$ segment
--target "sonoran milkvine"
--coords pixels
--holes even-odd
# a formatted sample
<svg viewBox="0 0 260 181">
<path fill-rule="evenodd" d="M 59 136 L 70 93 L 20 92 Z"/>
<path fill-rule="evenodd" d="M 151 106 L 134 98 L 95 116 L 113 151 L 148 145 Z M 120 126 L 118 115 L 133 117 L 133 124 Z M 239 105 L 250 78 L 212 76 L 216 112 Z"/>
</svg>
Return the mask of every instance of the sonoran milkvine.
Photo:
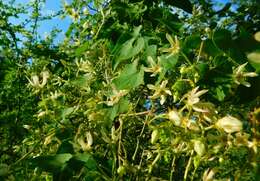
<svg viewBox="0 0 260 181">
<path fill-rule="evenodd" d="M 85 1 L 81 0 L 61 1 L 62 10 L 48 14 L 44 11 L 46 0 L 35 0 L 19 5 L 13 0 L 0 1 L 0 135 L 1 140 L 0 155 L 0 180 L 153 180 L 201 180 L 205 181 L 218 180 L 256 181 L 260 179 L 259 157 L 260 83 L 260 4 L 255 0 L 246 1 L 235 0 L 225 3 L 215 0 L 109 0 Z M 40 25 L 44 25 L 51 19 L 60 22 L 62 18 L 70 18 L 71 23 L 63 38 L 59 38 L 62 32 L 57 29 L 50 29 L 44 37 L 40 32 Z"/>
</svg>

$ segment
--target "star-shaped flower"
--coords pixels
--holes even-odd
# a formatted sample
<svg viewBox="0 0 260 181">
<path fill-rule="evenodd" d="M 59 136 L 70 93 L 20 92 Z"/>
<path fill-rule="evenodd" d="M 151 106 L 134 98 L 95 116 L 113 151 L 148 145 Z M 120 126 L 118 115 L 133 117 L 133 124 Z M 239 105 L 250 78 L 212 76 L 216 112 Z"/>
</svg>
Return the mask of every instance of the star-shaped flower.
<svg viewBox="0 0 260 181">
<path fill-rule="evenodd" d="M 202 109 L 199 103 L 200 102 L 200 98 L 199 97 L 207 92 L 209 90 L 202 90 L 198 91 L 199 87 L 198 85 L 196 88 L 195 86 L 195 88 L 185 95 L 184 96 L 181 101 L 186 98 L 186 103 L 188 107 L 193 109 L 194 110 L 198 112 L 208 112 L 208 110 L 204 109 Z"/>
<path fill-rule="evenodd" d="M 233 78 L 235 83 L 239 85 L 241 84 L 247 87 L 250 87 L 251 85 L 250 83 L 246 81 L 246 78 L 249 77 L 254 77 L 258 76 L 258 74 L 254 72 L 245 72 L 245 66 L 248 64 L 246 63 L 244 64 L 243 64 L 237 67 L 233 72 Z"/>
<path fill-rule="evenodd" d="M 164 80 L 160 85 L 155 85 L 157 86 L 150 84 L 147 85 L 148 88 L 155 91 L 153 95 L 149 97 L 152 99 L 155 99 L 160 97 L 160 104 L 163 105 L 166 100 L 166 95 L 169 94 L 167 95 L 172 95 L 170 90 L 166 88 L 166 86 L 168 82 L 168 80 Z"/>
<path fill-rule="evenodd" d="M 151 77 L 157 76 L 156 75 L 161 72 L 162 69 L 160 65 L 159 66 L 160 59 L 158 56 L 158 63 L 155 62 L 151 56 L 147 56 L 149 57 L 147 59 L 150 65 L 150 66 L 149 68 L 145 67 L 144 70 L 145 72 L 149 72 L 153 73 L 151 75 Z"/>
<path fill-rule="evenodd" d="M 50 76 L 48 71 L 45 71 L 41 72 L 42 79 L 40 82 L 39 77 L 38 75 L 34 75 L 30 78 L 32 79 L 27 78 L 31 86 L 35 88 L 43 88 L 46 84 L 49 77 Z"/>
<path fill-rule="evenodd" d="M 177 37 L 178 36 L 174 36 L 175 41 L 174 39 L 173 41 L 173 39 L 167 32 L 166 37 L 169 42 L 171 46 L 170 48 L 164 48 L 163 47 L 162 52 L 167 52 L 171 54 L 169 56 L 177 54 L 180 52 L 180 43 Z"/>
<path fill-rule="evenodd" d="M 106 102 L 108 106 L 112 106 L 117 103 L 118 103 L 121 98 L 121 97 L 125 96 L 128 92 L 127 90 L 117 90 L 113 84 L 112 89 L 112 95 L 110 96 L 108 101 Z"/>
</svg>

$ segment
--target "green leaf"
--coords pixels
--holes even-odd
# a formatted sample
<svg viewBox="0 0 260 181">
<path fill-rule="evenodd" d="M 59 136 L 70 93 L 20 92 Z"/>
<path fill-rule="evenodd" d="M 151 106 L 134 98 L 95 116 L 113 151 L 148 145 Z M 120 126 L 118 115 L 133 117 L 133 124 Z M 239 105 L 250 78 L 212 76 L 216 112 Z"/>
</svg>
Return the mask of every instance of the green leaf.
<svg viewBox="0 0 260 181">
<path fill-rule="evenodd" d="M 161 66 L 164 67 L 165 70 L 170 70 L 174 68 L 178 60 L 179 55 L 178 57 L 178 55 L 173 55 L 169 56 L 167 55 L 164 55 L 160 56 L 161 61 L 160 62 Z"/>
<path fill-rule="evenodd" d="M 219 101 L 223 101 L 224 100 L 226 96 L 221 86 L 220 86 L 216 88 L 216 94 L 215 95 L 217 96 L 215 96 Z"/>
<path fill-rule="evenodd" d="M 117 115 L 118 113 L 118 104 L 114 105 L 113 106 L 113 107 L 107 109 L 107 114 L 109 122 L 110 121 L 109 123 L 110 127 L 112 123 L 111 120 L 112 122 Z"/>
<path fill-rule="evenodd" d="M 140 32 L 142 28 L 141 24 L 140 26 L 134 28 L 133 33 L 132 34 L 133 38 L 137 38 L 140 34 Z"/>
<path fill-rule="evenodd" d="M 8 175 L 10 170 L 9 171 L 9 166 L 6 164 L 2 163 L 1 165 L 0 163 L 0 177 L 3 176 L 7 176 Z"/>
<path fill-rule="evenodd" d="M 74 149 L 72 143 L 71 145 L 70 141 L 66 140 L 62 142 L 57 151 L 58 154 L 65 153 L 74 153 Z"/>
<path fill-rule="evenodd" d="M 82 88 L 86 88 L 87 86 L 87 85 L 89 78 L 87 76 L 83 75 L 82 76 L 78 76 L 76 79 L 71 81 L 70 83 L 74 85 Z"/>
<path fill-rule="evenodd" d="M 63 119 L 64 118 L 69 115 L 73 112 L 75 108 L 73 107 L 69 107 L 64 109 L 63 108 L 62 115 Z"/>
<path fill-rule="evenodd" d="M 72 155 L 68 153 L 63 153 L 65 154 L 58 154 L 51 156 L 39 156 L 31 160 L 31 163 L 36 166 L 39 167 L 44 170 L 49 172 L 56 173 L 60 171 L 61 171 L 61 169 L 65 167 L 67 163 L 72 157 Z"/>
<path fill-rule="evenodd" d="M 113 107 L 107 109 L 108 112 L 107 113 L 108 117 L 109 115 L 109 120 L 112 120 L 110 121 L 114 120 L 114 119 L 117 115 L 119 113 L 123 113 L 128 111 L 130 102 L 125 98 L 121 98 L 119 102 L 117 104 L 113 105 Z"/>
<path fill-rule="evenodd" d="M 142 68 L 139 71 L 137 68 L 137 61 L 134 62 L 130 64 L 127 64 L 123 70 L 122 71 L 117 78 L 112 81 L 116 86 L 118 90 L 129 89 L 133 89 L 137 87 L 141 84 L 143 84 L 143 82 L 144 72 Z"/>
<path fill-rule="evenodd" d="M 200 75 L 200 77 L 204 78 L 204 77 L 206 73 L 209 69 L 209 67 L 207 63 L 198 63 L 200 64 L 196 65 L 196 69 L 197 69 Z"/>
<path fill-rule="evenodd" d="M 118 64 L 124 60 L 130 59 L 131 58 L 138 54 L 142 49 L 143 51 L 144 45 L 144 38 L 140 37 L 138 38 L 132 38 L 124 43 L 121 48 L 119 52 L 119 54 L 117 58 L 116 59 L 116 63 L 115 67 L 117 67 Z"/>
<path fill-rule="evenodd" d="M 144 57 L 146 57 L 151 56 L 154 60 L 156 57 L 157 49 L 157 45 L 151 45 L 147 46 L 144 53 Z"/>
<path fill-rule="evenodd" d="M 84 52 L 89 48 L 89 41 L 86 41 L 86 42 L 75 50 L 75 55 L 78 56 L 82 54 Z"/>
<path fill-rule="evenodd" d="M 139 53 L 144 49 L 145 45 L 145 38 L 141 37 L 140 35 L 140 31 L 142 27 L 143 26 L 137 26 L 139 27 L 135 27 L 132 33 L 131 32 L 132 38 L 128 40 L 121 44 L 120 40 L 118 43 L 117 41 L 117 43 L 114 50 L 113 51 L 115 55 L 114 63 L 113 68 L 114 66 L 114 70 L 122 61 L 124 61 L 133 57 Z M 121 37 L 123 37 L 122 35 Z"/>
<path fill-rule="evenodd" d="M 190 13 L 192 13 L 192 5 L 190 1 L 188 0 L 173 0 L 175 1 L 171 0 L 165 0 L 164 2 L 167 4 L 178 7 L 178 8 L 182 9 L 187 12 Z"/>
<path fill-rule="evenodd" d="M 212 56 L 217 56 L 221 54 L 223 54 L 223 52 L 217 47 L 216 46 L 213 42 L 212 40 L 206 40 L 204 44 L 204 51 L 208 54 Z"/>
<path fill-rule="evenodd" d="M 192 34 L 194 35 L 187 36 L 185 39 L 184 45 L 184 49 L 191 49 L 191 50 L 199 47 L 201 42 L 200 34 Z"/>
<path fill-rule="evenodd" d="M 83 162 L 85 166 L 86 167 L 91 170 L 96 170 L 97 168 L 97 164 L 95 160 L 91 154 L 87 153 L 81 153 L 77 154 L 71 159 L 76 160 Z"/>
<path fill-rule="evenodd" d="M 231 32 L 227 30 L 223 29 L 218 29 L 220 30 L 215 31 L 213 35 L 213 41 L 217 47 L 226 52 L 228 52 L 231 48 L 235 47 L 234 46 L 233 42 L 234 43 L 232 39 Z"/>
</svg>

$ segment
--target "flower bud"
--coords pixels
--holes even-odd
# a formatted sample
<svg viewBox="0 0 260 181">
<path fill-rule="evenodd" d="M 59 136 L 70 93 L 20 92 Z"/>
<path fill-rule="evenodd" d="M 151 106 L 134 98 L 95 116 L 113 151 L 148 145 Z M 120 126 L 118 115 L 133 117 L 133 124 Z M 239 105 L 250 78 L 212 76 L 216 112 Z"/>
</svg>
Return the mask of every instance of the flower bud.
<svg viewBox="0 0 260 181">
<path fill-rule="evenodd" d="M 119 166 L 119 169 L 118 167 L 117 172 L 119 176 L 123 176 L 126 172 L 126 168 L 123 166 Z"/>
<path fill-rule="evenodd" d="M 226 116 L 218 120 L 217 124 L 216 122 L 217 127 L 218 127 L 222 129 L 227 133 L 229 133 L 238 132 L 242 130 L 242 122 L 236 118 L 231 116 Z"/>
<path fill-rule="evenodd" d="M 200 156 L 204 156 L 203 155 L 205 152 L 205 147 L 204 143 L 203 143 L 199 140 L 195 140 L 194 143 L 194 149 L 196 153 Z"/>
<path fill-rule="evenodd" d="M 153 130 L 151 137 L 151 142 L 152 144 L 156 143 L 157 139 L 158 141 L 159 136 L 159 132 L 156 128 L 155 130 Z"/>
<path fill-rule="evenodd" d="M 255 33 L 254 37 L 256 41 L 260 42 L 260 31 L 256 32 L 258 33 Z"/>
<path fill-rule="evenodd" d="M 173 110 L 172 110 L 168 112 L 168 116 L 169 120 L 173 121 L 174 125 L 179 126 L 180 126 L 181 122 L 181 120 L 179 115 L 177 111 Z"/>
</svg>

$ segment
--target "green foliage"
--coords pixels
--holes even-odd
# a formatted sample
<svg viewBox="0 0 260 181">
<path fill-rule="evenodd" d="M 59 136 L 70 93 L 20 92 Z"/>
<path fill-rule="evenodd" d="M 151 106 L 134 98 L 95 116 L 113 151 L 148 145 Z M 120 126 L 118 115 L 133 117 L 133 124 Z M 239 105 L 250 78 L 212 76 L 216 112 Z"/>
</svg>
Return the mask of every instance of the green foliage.
<svg viewBox="0 0 260 181">
<path fill-rule="evenodd" d="M 55 17 L 41 16 L 41 9 L 44 1 L 37 0 L 18 8 L 12 7 L 0 1 L 0 30 L 4 32 L 0 36 L 0 126 L 1 145 L 0 152 L 0 180 L 159 180 L 259 180 L 259 132 L 260 104 L 259 61 L 260 39 L 257 30 L 259 26 L 259 5 L 253 1 L 247 3 L 236 1 L 237 10 L 232 10 L 232 4 L 228 3 L 217 12 L 212 1 L 126 0 L 113 0 L 109 2 L 101 0 L 89 1 L 74 0 L 70 4 L 64 3 L 64 10 L 58 15 L 71 17 L 72 23 L 65 34 L 66 38 L 57 44 L 52 43 L 56 35 L 56 29 L 45 39 L 38 37 L 37 32 L 38 21 Z M 30 28 L 22 23 L 18 26 L 11 24 L 8 19 L 15 16 L 19 17 L 20 13 L 26 13 L 32 18 L 29 22 Z M 32 11 L 26 12 L 26 8 L 32 6 Z M 16 37 L 19 32 L 22 36 L 21 40 Z M 90 15 L 90 9 L 96 13 Z"/>
<path fill-rule="evenodd" d="M 113 83 L 114 83 L 117 88 L 117 89 L 121 90 L 126 89 L 133 89 L 137 87 L 143 83 L 143 80 L 144 72 L 141 67 L 141 70 L 138 70 L 137 67 L 138 62 L 137 60 L 133 62 L 133 63 L 125 65 L 124 69 L 120 72 L 119 76 L 115 78 L 112 82 Z"/>
</svg>

